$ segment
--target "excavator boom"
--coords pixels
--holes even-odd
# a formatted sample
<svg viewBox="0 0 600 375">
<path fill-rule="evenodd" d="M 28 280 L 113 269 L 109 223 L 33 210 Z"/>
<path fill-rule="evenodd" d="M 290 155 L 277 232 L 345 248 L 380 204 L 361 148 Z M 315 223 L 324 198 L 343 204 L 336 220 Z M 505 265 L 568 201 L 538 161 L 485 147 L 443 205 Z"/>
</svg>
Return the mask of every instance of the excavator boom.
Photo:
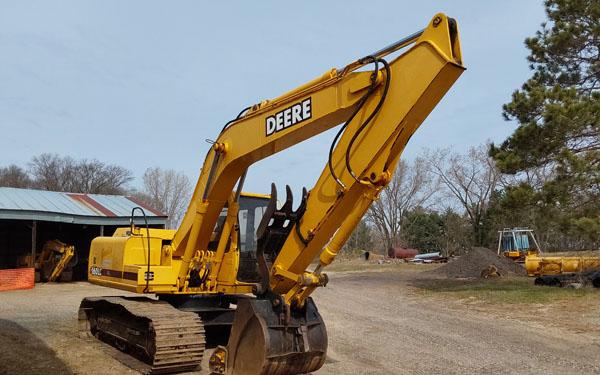
<svg viewBox="0 0 600 375">
<path fill-rule="evenodd" d="M 195 313 L 201 318 L 208 344 L 218 345 L 210 360 L 212 373 L 235 374 L 291 374 L 311 372 L 321 367 L 326 358 L 327 338 L 324 323 L 310 295 L 317 287 L 326 285 L 329 279 L 323 271 L 333 260 L 370 205 L 391 180 L 401 153 L 412 135 L 464 70 L 457 23 L 443 14 L 436 14 L 426 28 L 338 69 L 332 69 L 313 80 L 272 100 L 266 100 L 243 110 L 237 118 L 226 124 L 209 149 L 187 211 L 177 231 L 134 227 L 118 229 L 113 236 L 95 238 L 90 251 L 89 280 L 94 283 L 139 293 L 153 293 L 176 309 Z M 325 157 L 325 168 L 312 188 L 301 192 L 299 204 L 294 204 L 291 190 L 288 186 L 282 205 L 278 205 L 278 191 L 273 183 L 268 197 L 241 192 L 246 176 L 253 164 L 335 127 L 339 129 Z M 83 302 L 80 316 L 89 320 L 87 329 L 127 347 L 129 341 L 119 338 L 113 327 L 132 326 L 130 321 L 116 321 L 127 302 L 97 298 Z M 130 313 L 134 325 L 148 326 L 149 316 Z M 142 350 L 148 363 L 155 360 L 150 347 Z M 143 337 L 151 337 L 150 328 L 137 328 Z M 316 259 L 319 265 L 309 269 Z"/>
</svg>

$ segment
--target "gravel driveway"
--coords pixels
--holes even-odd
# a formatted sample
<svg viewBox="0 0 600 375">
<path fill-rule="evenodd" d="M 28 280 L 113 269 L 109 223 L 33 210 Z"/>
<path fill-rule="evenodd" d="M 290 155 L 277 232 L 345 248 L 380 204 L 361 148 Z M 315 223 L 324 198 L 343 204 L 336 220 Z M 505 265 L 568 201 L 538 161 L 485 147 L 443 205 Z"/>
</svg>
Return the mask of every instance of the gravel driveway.
<svg viewBox="0 0 600 375">
<path fill-rule="evenodd" d="M 329 285 L 316 292 L 315 299 L 327 325 L 329 338 L 329 360 L 317 374 L 600 374 L 600 338 L 596 331 L 576 330 L 569 326 L 546 325 L 503 310 L 474 308 L 459 301 L 422 295 L 410 286 L 409 277 L 399 272 L 357 272 L 351 273 L 332 273 Z M 90 339 L 79 339 L 76 333 L 76 311 L 82 297 L 122 294 L 114 290 L 80 282 L 65 284 L 39 284 L 32 290 L 0 293 L 0 374 L 137 374 L 113 358 L 103 344 Z M 566 311 L 570 319 L 584 318 L 579 313 Z"/>
</svg>

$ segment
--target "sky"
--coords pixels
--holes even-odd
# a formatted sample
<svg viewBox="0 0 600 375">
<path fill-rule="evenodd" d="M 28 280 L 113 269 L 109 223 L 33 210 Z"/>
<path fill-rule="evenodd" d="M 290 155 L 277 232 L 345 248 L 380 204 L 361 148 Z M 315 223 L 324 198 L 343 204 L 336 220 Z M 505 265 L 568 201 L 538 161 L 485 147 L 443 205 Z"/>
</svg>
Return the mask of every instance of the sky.
<svg viewBox="0 0 600 375">
<path fill-rule="evenodd" d="M 332 67 L 340 67 L 426 26 L 434 14 L 441 11 L 458 20 L 463 59 L 467 69 L 409 142 L 402 157 L 410 161 L 426 148 L 452 148 L 460 153 L 487 140 L 502 142 L 517 126 L 502 119 L 501 107 L 531 74 L 526 59 L 525 37 L 533 36 L 545 17 L 542 1 L 527 0 L 485 1 L 315 1 L 159 1 L 82 0 L 60 1 L 0 0 L 0 166 L 14 163 L 26 167 L 31 157 L 46 152 L 118 164 L 131 170 L 136 177 L 130 187 L 139 187 L 145 168 L 157 166 L 185 172 L 195 183 L 209 144 L 204 139 L 214 139 L 222 127 L 244 107 L 277 96 L 320 75 Z M 298 193 L 303 185 L 310 189 L 326 164 L 327 154 L 335 130 L 323 134 L 251 166 L 244 191 L 270 192 L 270 182 L 276 182 L 280 190 L 288 183 Z"/>
</svg>

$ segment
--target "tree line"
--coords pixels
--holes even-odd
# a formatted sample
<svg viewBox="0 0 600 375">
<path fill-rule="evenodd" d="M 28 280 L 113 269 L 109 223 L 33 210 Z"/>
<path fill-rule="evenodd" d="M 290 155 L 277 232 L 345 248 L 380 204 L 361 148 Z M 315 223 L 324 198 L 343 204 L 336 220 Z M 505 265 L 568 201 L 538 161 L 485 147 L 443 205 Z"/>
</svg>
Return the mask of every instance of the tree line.
<svg viewBox="0 0 600 375">
<path fill-rule="evenodd" d="M 396 245 L 415 247 L 421 250 L 444 250 L 451 253 L 472 246 L 496 247 L 497 231 L 505 227 L 529 227 L 535 230 L 542 247 L 547 250 L 579 250 L 600 248 L 600 3 L 596 0 L 546 0 L 545 5 L 547 19 L 533 37 L 527 38 L 525 44 L 529 51 L 528 62 L 533 75 L 521 87 L 513 92 L 511 101 L 502 107 L 503 118 L 517 127 L 511 135 L 499 145 L 488 144 L 473 148 L 463 155 L 446 150 L 427 152 L 412 165 L 401 162 L 394 179 L 371 209 L 363 224 L 372 231 L 356 231 L 350 243 L 362 248 L 376 240 L 381 248 Z"/>
<path fill-rule="evenodd" d="M 600 249 L 600 7 L 597 0 L 546 0 L 545 5 L 547 18 L 536 35 L 525 40 L 532 76 L 521 87 L 513 92 L 511 101 L 503 106 L 501 113 L 517 129 L 501 144 L 486 143 L 471 147 L 467 152 L 459 153 L 450 149 L 426 150 L 412 162 L 400 161 L 392 181 L 381 193 L 346 244 L 346 251 L 377 250 L 384 252 L 391 246 L 413 247 L 423 251 L 441 251 L 447 254 L 458 254 L 473 246 L 496 247 L 498 231 L 506 227 L 528 227 L 534 229 L 544 250 Z M 169 215 L 169 227 L 175 227 L 185 211 L 192 189 L 189 179 L 178 171 L 149 168 L 143 176 L 143 188 L 139 191 L 128 189 L 127 185 L 134 177 L 126 168 L 93 160 L 77 160 L 52 154 L 42 154 L 33 158 L 26 169 L 13 165 L 0 168 L 0 186 L 32 187 L 41 189 L 87 193 L 134 195 Z"/>
<path fill-rule="evenodd" d="M 447 149 L 425 150 L 412 163 L 400 160 L 393 178 L 368 211 L 360 226 L 354 232 L 346 245 L 346 251 L 374 249 L 384 252 L 391 247 L 399 246 L 418 249 L 423 252 L 440 251 L 447 255 L 458 254 L 473 246 L 489 246 L 496 230 L 490 219 L 491 196 L 500 188 L 500 174 L 492 159 L 488 154 L 489 144 L 470 148 L 464 155 Z"/>
</svg>

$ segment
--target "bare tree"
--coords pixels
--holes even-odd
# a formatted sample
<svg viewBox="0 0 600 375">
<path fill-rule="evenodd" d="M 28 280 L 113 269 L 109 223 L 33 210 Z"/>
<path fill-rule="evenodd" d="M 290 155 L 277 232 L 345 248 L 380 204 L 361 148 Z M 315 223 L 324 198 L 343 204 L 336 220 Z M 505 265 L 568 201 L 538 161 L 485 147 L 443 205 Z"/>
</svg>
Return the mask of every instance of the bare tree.
<svg viewBox="0 0 600 375">
<path fill-rule="evenodd" d="M 131 181 L 133 177 L 130 171 L 122 167 L 115 165 L 108 165 L 97 160 L 87 160 L 85 159 L 77 161 L 70 157 L 60 157 L 59 155 L 45 153 L 32 158 L 29 170 L 34 179 L 34 185 L 41 189 L 53 191 L 62 191 L 80 193 L 113 194 L 123 194 L 127 183 Z"/>
<path fill-rule="evenodd" d="M 489 205 L 489 200 L 499 181 L 499 173 L 492 159 L 488 155 L 489 144 L 483 144 L 477 147 L 473 147 L 464 155 L 453 152 L 447 149 L 430 152 L 427 157 L 429 170 L 438 177 L 441 183 L 445 188 L 447 197 L 455 200 L 466 212 L 473 230 L 474 242 L 478 245 L 483 245 L 484 239 L 483 221 Z"/>
<path fill-rule="evenodd" d="M 392 181 L 381 193 L 379 199 L 374 202 L 366 215 L 367 220 L 372 224 L 386 249 L 399 244 L 401 232 L 402 217 L 404 213 L 417 207 L 423 207 L 427 205 L 438 188 L 438 184 L 431 172 L 427 169 L 425 159 L 417 158 L 412 165 L 400 160 Z"/>
<path fill-rule="evenodd" d="M 372 230 L 363 218 L 358 224 L 344 245 L 343 250 L 346 254 L 353 255 L 362 252 L 367 251 L 371 251 L 373 246 Z"/>
<path fill-rule="evenodd" d="M 5 187 L 22 188 L 26 188 L 31 187 L 32 183 L 31 179 L 24 169 L 16 165 L 13 164 L 6 167 L 0 167 L 0 186 Z"/>
<path fill-rule="evenodd" d="M 140 197 L 145 200 L 148 204 L 160 210 L 168 215 L 167 228 L 173 228 L 177 227 L 183 217 L 186 208 L 191 197 L 192 190 L 192 186 L 188 177 L 184 174 L 171 169 L 164 170 L 158 167 L 154 168 L 148 168 L 143 175 L 144 191 Z"/>
<path fill-rule="evenodd" d="M 83 160 L 76 164 L 74 173 L 75 178 L 67 182 L 68 190 L 73 191 L 108 194 L 120 194 L 124 193 L 124 185 L 133 179 L 130 171 L 122 167 L 114 165 L 107 165 L 96 160 L 87 161 Z"/>
<path fill-rule="evenodd" d="M 63 180 L 71 176 L 64 176 L 64 170 L 71 170 L 64 164 L 71 158 L 62 158 L 55 154 L 44 153 L 40 155 L 33 157 L 29 165 L 29 170 L 35 182 L 35 186 L 43 190 L 58 191 L 64 191 L 67 189 L 63 189 Z"/>
</svg>

